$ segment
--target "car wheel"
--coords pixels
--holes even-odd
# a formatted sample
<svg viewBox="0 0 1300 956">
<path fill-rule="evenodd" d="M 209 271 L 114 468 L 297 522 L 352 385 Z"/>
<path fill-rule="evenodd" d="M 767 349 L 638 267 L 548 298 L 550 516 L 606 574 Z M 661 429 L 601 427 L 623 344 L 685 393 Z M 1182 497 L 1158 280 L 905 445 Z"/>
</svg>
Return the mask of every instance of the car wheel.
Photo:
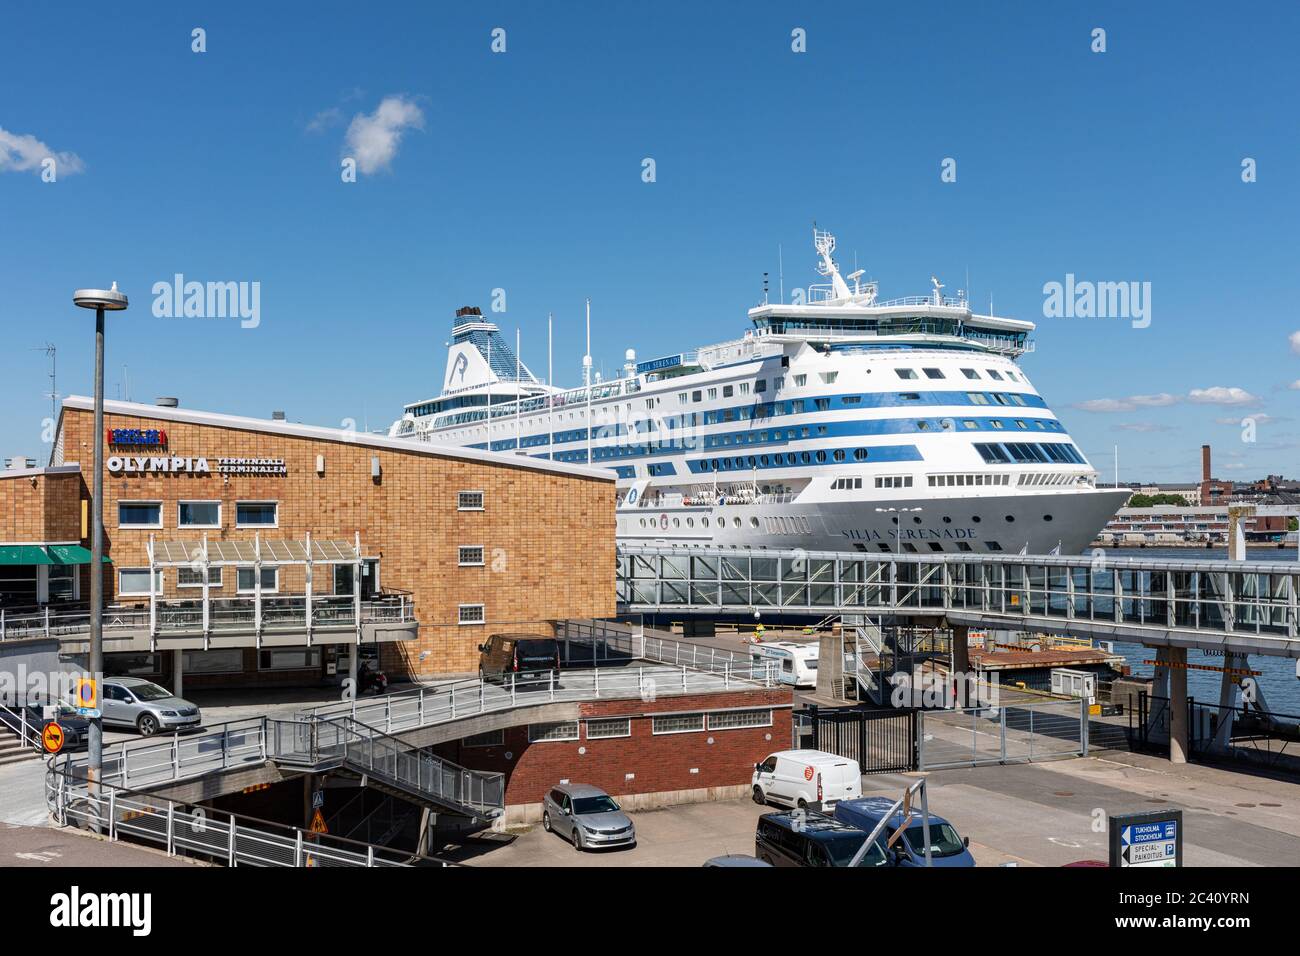
<svg viewBox="0 0 1300 956">
<path fill-rule="evenodd" d="M 804 798 L 799 798 L 796 802 L 797 808 L 801 810 L 807 810 L 807 802 Z"/>
<path fill-rule="evenodd" d="M 159 724 L 157 718 L 151 714 L 145 713 L 137 720 L 137 728 L 141 736 L 151 736 L 158 732 L 159 728 Z"/>
<path fill-rule="evenodd" d="M 583 849 L 582 840 L 576 823 L 571 834 L 574 851 L 581 852 Z"/>
<path fill-rule="evenodd" d="M 754 786 L 752 794 L 753 801 L 757 804 L 762 805 L 766 805 L 766 800 L 762 790 L 759 786 Z"/>
<path fill-rule="evenodd" d="M 548 833 L 553 832 L 549 814 L 549 812 L 544 812 L 542 819 L 542 828 Z"/>
</svg>

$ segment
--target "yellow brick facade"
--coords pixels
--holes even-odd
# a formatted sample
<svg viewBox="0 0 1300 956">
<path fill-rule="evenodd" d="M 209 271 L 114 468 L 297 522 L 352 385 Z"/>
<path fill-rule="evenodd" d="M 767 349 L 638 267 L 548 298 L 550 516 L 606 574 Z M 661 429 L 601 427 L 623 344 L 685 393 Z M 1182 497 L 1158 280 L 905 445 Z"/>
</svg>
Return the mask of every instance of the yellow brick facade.
<svg viewBox="0 0 1300 956">
<path fill-rule="evenodd" d="M 261 530 L 264 538 L 301 540 L 309 531 L 315 538 L 352 540 L 359 531 L 365 556 L 379 558 L 381 587 L 412 592 L 420 630 L 419 641 L 383 646 L 383 664 L 400 676 L 471 672 L 477 667 L 477 645 L 495 630 L 547 630 L 553 620 L 610 616 L 615 613 L 615 486 L 612 480 L 520 467 L 503 455 L 492 463 L 424 452 L 371 447 L 338 438 L 322 439 L 151 416 L 146 407 L 138 414 L 105 414 L 105 429 L 165 429 L 168 456 L 207 457 L 213 471 L 205 475 L 179 473 L 105 474 L 105 548 L 115 568 L 146 566 L 149 534 L 161 541 L 252 540 L 256 531 L 235 528 L 237 501 L 278 501 L 278 528 Z M 66 406 L 62 420 L 63 463 L 80 463 L 84 477 L 80 493 L 87 496 L 94 447 L 92 412 Z M 118 528 L 118 502 L 130 500 L 161 501 L 163 528 L 153 531 Z M 220 500 L 222 528 L 204 531 L 177 528 L 180 500 Z M 218 457 L 284 459 L 285 476 L 218 474 Z M 302 568 L 281 568 L 278 593 L 302 593 L 305 581 Z M 486 625 L 459 626 L 459 604 L 484 604 Z M 458 567 L 459 546 L 483 545 L 485 567 Z M 458 511 L 458 491 L 482 490 L 485 504 L 482 511 Z M 176 569 L 166 569 L 164 597 L 198 597 L 194 589 L 177 589 Z M 162 455 L 160 449 L 106 447 L 105 457 Z M 312 582 L 315 594 L 332 591 L 332 574 L 319 566 Z M 105 581 L 106 600 L 139 601 L 115 595 L 115 574 Z M 227 568 L 221 594 L 235 595 L 235 575 Z M 372 456 L 379 458 L 381 478 L 372 479 Z M 317 473 L 317 456 L 323 456 L 323 473 Z"/>
</svg>

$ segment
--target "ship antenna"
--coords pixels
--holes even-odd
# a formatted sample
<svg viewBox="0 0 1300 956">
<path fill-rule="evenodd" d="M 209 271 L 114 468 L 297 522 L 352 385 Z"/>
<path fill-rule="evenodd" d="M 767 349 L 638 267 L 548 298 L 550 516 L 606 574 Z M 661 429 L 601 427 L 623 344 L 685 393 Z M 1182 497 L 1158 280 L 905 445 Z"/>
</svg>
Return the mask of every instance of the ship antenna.
<svg viewBox="0 0 1300 956">
<path fill-rule="evenodd" d="M 814 221 L 813 230 L 815 249 L 821 259 L 817 267 L 819 274 L 831 278 L 833 298 L 840 299 L 849 298 L 850 291 L 844 280 L 840 275 L 838 267 L 832 256 L 835 246 L 835 237 L 827 231 L 819 231 Z"/>
<path fill-rule="evenodd" d="M 778 244 L 779 287 L 780 299 L 780 303 L 784 305 L 783 259 L 782 244 Z"/>
</svg>

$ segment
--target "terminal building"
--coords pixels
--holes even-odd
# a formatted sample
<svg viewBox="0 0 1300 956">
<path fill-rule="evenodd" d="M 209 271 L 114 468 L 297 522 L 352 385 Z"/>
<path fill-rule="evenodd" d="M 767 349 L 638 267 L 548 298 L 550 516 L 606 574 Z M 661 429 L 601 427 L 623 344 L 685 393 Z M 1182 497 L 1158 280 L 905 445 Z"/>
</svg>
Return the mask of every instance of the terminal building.
<svg viewBox="0 0 1300 956">
<path fill-rule="evenodd" d="M 176 405 L 105 402 L 104 434 L 95 436 L 92 399 L 72 396 L 64 402 L 50 464 L 0 471 L 0 630 L 58 639 L 61 655 L 75 659 L 86 651 L 85 620 L 90 578 L 90 468 L 95 438 L 106 441 L 103 510 L 106 673 L 147 677 L 177 687 L 273 685 L 312 684 L 347 673 L 358 645 L 396 680 L 475 672 L 479 645 L 493 630 L 550 634 L 555 620 L 609 617 L 615 613 L 614 473 L 600 469 L 342 430 L 188 410 Z"/>
</svg>

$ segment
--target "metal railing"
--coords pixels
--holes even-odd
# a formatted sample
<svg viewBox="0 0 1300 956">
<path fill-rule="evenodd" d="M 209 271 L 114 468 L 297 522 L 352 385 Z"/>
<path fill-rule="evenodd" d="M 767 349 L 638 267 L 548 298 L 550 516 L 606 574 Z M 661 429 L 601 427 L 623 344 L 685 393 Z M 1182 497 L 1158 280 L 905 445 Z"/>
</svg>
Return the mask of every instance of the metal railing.
<svg viewBox="0 0 1300 956">
<path fill-rule="evenodd" d="M 258 766 L 270 761 L 315 769 L 341 764 L 385 778 L 391 784 L 422 797 L 487 814 L 504 806 L 504 787 L 502 775 L 472 771 L 416 750 L 369 726 L 346 717 L 332 719 L 255 717 L 229 722 L 200 733 L 186 735 L 174 734 L 164 740 L 123 741 L 103 749 L 101 781 L 119 787 L 155 787 L 222 771 Z M 66 767 L 84 773 L 85 754 L 68 756 Z"/>
<path fill-rule="evenodd" d="M 415 622 L 413 600 L 409 594 L 387 594 L 361 601 L 359 622 L 353 597 L 313 596 L 311 603 L 311 629 L 347 629 L 362 624 Z M 0 608 L 0 641 L 37 638 L 78 638 L 89 633 L 89 611 L 84 609 L 60 610 L 47 608 L 33 613 L 11 614 Z M 213 632 L 234 632 L 255 630 L 258 620 L 256 597 L 209 598 L 207 628 Z M 157 600 L 154 625 L 158 633 L 201 633 L 204 629 L 204 610 L 202 598 Z M 260 623 L 264 631 L 307 630 L 306 595 L 273 595 L 261 598 Z M 148 606 L 105 607 L 103 621 L 106 636 L 125 631 L 151 630 L 151 616 Z"/>
<path fill-rule="evenodd" d="M 344 716 L 303 721 L 275 721 L 277 735 L 292 723 L 297 748 L 291 753 L 277 744 L 277 760 L 285 764 L 300 759 L 312 767 L 335 761 L 404 790 L 419 793 L 442 802 L 471 808 L 490 816 L 504 806 L 504 775 L 467 769 L 409 745 L 350 718 Z"/>
<path fill-rule="evenodd" d="M 43 750 L 41 726 L 33 724 L 28 718 L 26 709 L 21 707 L 16 710 L 0 705 L 0 725 L 13 732 L 24 745 L 36 751 Z"/>
<path fill-rule="evenodd" d="M 408 867 L 414 855 L 326 834 L 309 833 L 300 828 L 250 818 L 220 810 L 190 806 L 168 799 L 99 782 L 92 793 L 84 777 L 53 764 L 46 772 L 45 783 L 47 804 L 60 826 L 73 825 L 105 834 L 111 842 L 127 838 L 163 846 L 170 857 L 179 853 L 202 855 L 230 866 L 248 865 L 278 867 Z M 446 862 L 423 857 L 422 862 L 446 866 Z"/>
<path fill-rule="evenodd" d="M 547 703 L 671 694 L 709 693 L 744 686 L 779 686 L 778 667 L 769 661 L 755 662 L 749 655 L 648 636 L 623 626 L 599 622 L 563 622 L 557 625 L 557 637 L 565 647 L 566 669 L 524 679 L 512 674 L 499 684 L 473 679 L 420 687 L 363 700 L 357 699 L 316 707 L 298 714 L 301 718 L 313 719 L 347 716 L 389 735 L 490 713 Z M 589 650 L 589 657 L 575 652 L 573 644 Z"/>
</svg>

